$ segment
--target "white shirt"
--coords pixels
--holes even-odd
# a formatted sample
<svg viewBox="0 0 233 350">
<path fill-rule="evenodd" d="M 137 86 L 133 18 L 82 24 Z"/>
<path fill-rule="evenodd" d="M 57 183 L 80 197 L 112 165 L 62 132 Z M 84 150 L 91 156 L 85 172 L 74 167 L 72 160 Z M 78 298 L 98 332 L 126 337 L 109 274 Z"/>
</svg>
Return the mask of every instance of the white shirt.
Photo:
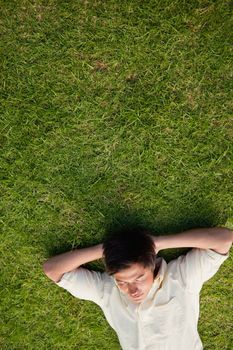
<svg viewBox="0 0 233 350">
<path fill-rule="evenodd" d="M 143 302 L 139 304 L 134 303 L 124 294 L 120 290 L 116 285 L 113 278 L 106 273 L 90 271 L 81 267 L 73 271 L 64 274 L 62 278 L 57 284 L 67 290 L 73 295 L 78 298 L 93 301 L 101 307 L 109 324 L 116 332 L 123 350 L 201 350 L 203 347 L 197 329 L 199 313 L 199 294 L 203 283 L 213 276 L 229 255 L 222 255 L 210 250 L 196 249 L 192 249 L 185 255 L 183 255 L 167 264 L 165 260 L 160 258 L 160 267 L 151 289 Z"/>
</svg>

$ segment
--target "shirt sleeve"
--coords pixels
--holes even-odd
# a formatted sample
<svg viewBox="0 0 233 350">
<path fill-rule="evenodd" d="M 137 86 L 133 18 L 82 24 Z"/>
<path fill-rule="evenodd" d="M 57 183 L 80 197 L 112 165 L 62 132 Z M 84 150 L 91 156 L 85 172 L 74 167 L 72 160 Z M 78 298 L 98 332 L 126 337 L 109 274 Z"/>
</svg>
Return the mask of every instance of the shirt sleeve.
<svg viewBox="0 0 233 350">
<path fill-rule="evenodd" d="M 94 302 L 99 305 L 101 305 L 103 301 L 104 295 L 105 285 L 109 278 L 107 274 L 99 272 L 91 271 L 84 268 L 80 267 L 73 271 L 65 273 L 62 277 L 60 281 L 55 284 L 65 289 L 69 292 L 74 296 L 80 299 L 89 300 Z"/>
<path fill-rule="evenodd" d="M 177 264 L 176 268 L 179 276 L 186 288 L 192 291 L 197 292 L 201 290 L 203 283 L 210 279 L 218 270 L 222 263 L 229 257 L 229 253 L 224 255 L 216 252 L 210 249 L 202 249 L 194 248 L 185 255 L 181 256 L 177 259 Z"/>
</svg>

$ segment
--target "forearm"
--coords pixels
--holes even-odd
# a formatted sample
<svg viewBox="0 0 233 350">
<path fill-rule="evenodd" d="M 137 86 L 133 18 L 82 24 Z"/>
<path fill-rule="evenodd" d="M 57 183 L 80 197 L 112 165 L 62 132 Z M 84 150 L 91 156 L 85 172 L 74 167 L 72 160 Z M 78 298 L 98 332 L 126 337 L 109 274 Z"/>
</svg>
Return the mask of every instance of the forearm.
<svg viewBox="0 0 233 350">
<path fill-rule="evenodd" d="M 82 249 L 76 249 L 53 257 L 46 261 L 43 266 L 44 271 L 47 276 L 54 281 L 58 282 L 64 273 L 71 271 L 86 263 L 102 258 L 103 252 L 102 244 Z"/>
<path fill-rule="evenodd" d="M 157 252 L 164 249 L 171 248 L 176 248 L 189 247 L 207 249 L 212 249 L 224 255 L 230 248 L 233 239 L 233 235 L 232 231 L 226 228 L 217 227 L 215 228 L 203 228 L 193 229 L 177 234 L 169 235 L 154 237 L 154 240 Z"/>
</svg>

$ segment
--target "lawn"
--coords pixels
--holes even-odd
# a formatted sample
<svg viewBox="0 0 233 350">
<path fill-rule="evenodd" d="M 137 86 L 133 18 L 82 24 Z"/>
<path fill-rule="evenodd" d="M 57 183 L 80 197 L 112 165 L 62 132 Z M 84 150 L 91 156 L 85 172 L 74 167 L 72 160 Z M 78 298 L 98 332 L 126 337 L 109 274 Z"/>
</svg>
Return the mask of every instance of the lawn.
<svg viewBox="0 0 233 350">
<path fill-rule="evenodd" d="M 49 1 L 1 0 L 2 57 L 1 62 L 2 89 L 1 100 L 1 155 L 2 232 L 0 244 L 1 254 L 1 323 L 0 346 L 2 350 L 120 350 L 117 337 L 106 321 L 99 308 L 94 303 L 77 300 L 51 282 L 43 274 L 41 265 L 49 256 L 77 247 L 83 247 L 98 243 L 114 228 L 124 224 L 133 225 L 141 224 L 155 234 L 173 233 L 196 227 L 225 226 L 233 228 L 233 166 L 233 123 L 230 93 L 232 82 L 232 70 L 230 34 L 232 30 L 230 1 L 184 0 L 143 1 L 135 0 Z M 231 284 L 230 273 L 232 254 L 216 275 L 204 285 L 201 295 L 199 331 L 206 350 L 231 350 L 232 342 L 230 302 Z M 181 250 L 160 252 L 168 260 L 180 254 Z M 92 263 L 91 268 L 103 269 L 103 263 Z"/>
</svg>

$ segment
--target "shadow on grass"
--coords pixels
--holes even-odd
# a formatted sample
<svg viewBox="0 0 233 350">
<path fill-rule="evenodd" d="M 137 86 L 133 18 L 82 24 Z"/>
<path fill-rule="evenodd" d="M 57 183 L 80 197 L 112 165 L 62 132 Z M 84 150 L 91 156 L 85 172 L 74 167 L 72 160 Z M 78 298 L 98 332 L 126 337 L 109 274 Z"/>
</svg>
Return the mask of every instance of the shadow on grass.
<svg viewBox="0 0 233 350">
<path fill-rule="evenodd" d="M 108 221 L 105 228 L 106 234 L 107 236 L 122 230 L 135 230 L 135 234 L 139 230 L 144 230 L 155 236 L 167 234 L 173 234 L 196 228 L 203 228 L 214 227 L 224 225 L 227 219 L 227 215 L 223 213 L 210 202 L 201 200 L 201 202 L 197 202 L 188 207 L 182 207 L 170 208 L 170 214 L 168 210 L 164 217 L 158 217 L 153 209 L 144 211 L 145 210 L 137 210 L 123 209 L 117 210 L 113 218 Z M 159 252 L 158 256 L 163 256 L 168 261 L 176 258 L 182 254 L 186 253 L 190 248 L 169 249 Z"/>
<path fill-rule="evenodd" d="M 201 200 L 191 204 L 188 206 L 186 201 L 185 206 L 180 207 L 177 205 L 174 207 L 166 208 L 163 213 L 160 209 L 160 214 L 156 213 L 156 209 L 137 209 L 127 208 L 117 203 L 116 206 L 101 208 L 101 210 L 105 217 L 104 234 L 106 236 L 116 233 L 123 230 L 132 229 L 136 231 L 140 229 L 144 230 L 154 235 L 172 234 L 199 227 L 212 227 L 224 225 L 227 219 L 227 217 L 220 209 L 215 207 L 209 200 Z M 67 237 L 71 238 L 70 234 L 59 237 L 59 241 L 53 239 L 52 234 L 49 240 L 49 256 L 53 256 L 70 250 L 78 246 L 75 244 L 71 244 L 67 241 Z M 185 253 L 190 249 L 169 249 L 159 252 L 159 256 L 163 256 L 167 262 L 176 258 L 180 255 Z M 103 270 L 103 264 L 98 262 L 94 262 L 87 265 L 92 267 L 90 268 Z M 78 247 L 81 248 L 91 245 L 83 242 Z M 95 239 L 93 239 L 93 244 L 97 243 Z"/>
</svg>

